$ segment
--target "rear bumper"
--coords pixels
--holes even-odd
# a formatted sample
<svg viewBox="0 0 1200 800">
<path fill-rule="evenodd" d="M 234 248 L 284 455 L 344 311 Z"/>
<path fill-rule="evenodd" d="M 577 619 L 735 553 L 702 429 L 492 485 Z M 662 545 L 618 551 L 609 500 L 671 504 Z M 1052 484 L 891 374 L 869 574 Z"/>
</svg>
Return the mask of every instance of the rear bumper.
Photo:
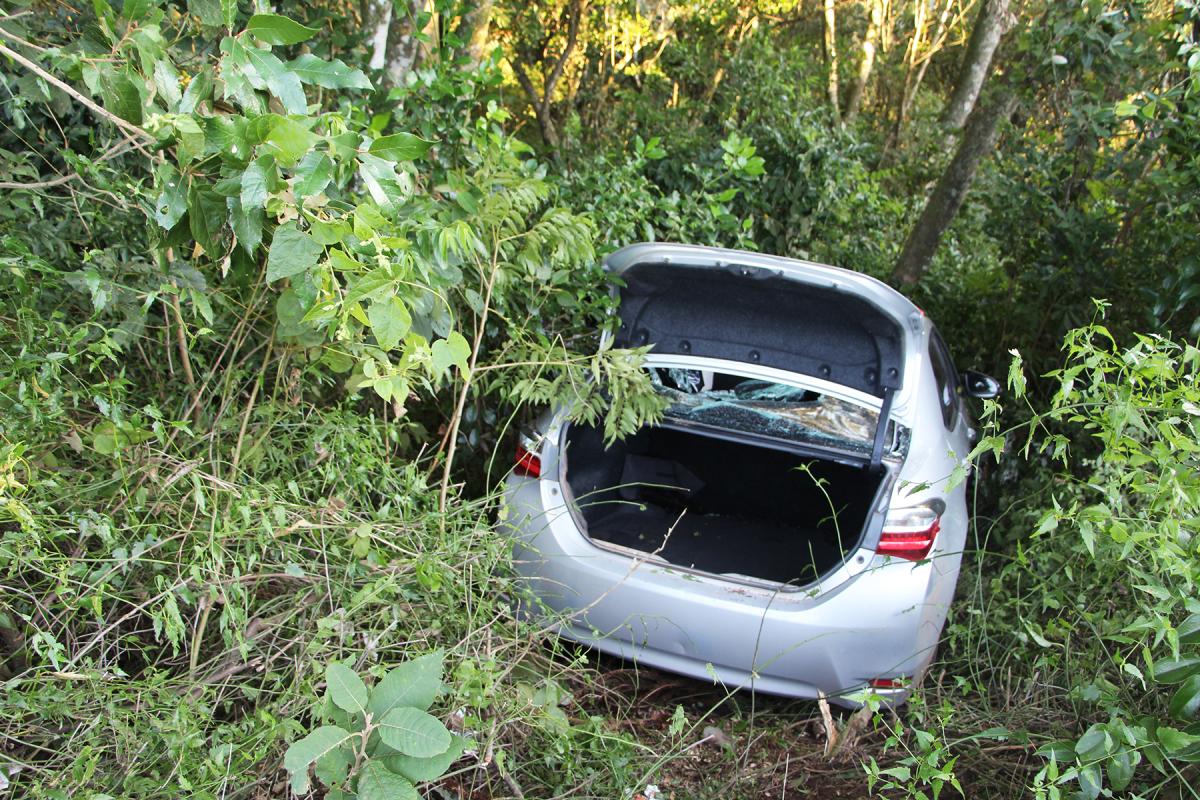
<svg viewBox="0 0 1200 800">
<path fill-rule="evenodd" d="M 783 591 L 685 572 L 650 560 L 640 560 L 596 546 L 579 530 L 555 481 L 509 477 L 505 526 L 514 540 L 514 565 L 534 595 L 553 612 L 560 613 L 559 630 L 567 637 L 633 661 L 740 688 L 796 697 L 816 697 L 819 692 L 852 705 L 844 696 L 862 689 L 868 679 L 918 675 L 932 658 L 957 577 L 961 553 L 939 554 L 936 548 L 929 562 L 916 564 L 863 554 L 854 573 L 826 591 Z"/>
</svg>

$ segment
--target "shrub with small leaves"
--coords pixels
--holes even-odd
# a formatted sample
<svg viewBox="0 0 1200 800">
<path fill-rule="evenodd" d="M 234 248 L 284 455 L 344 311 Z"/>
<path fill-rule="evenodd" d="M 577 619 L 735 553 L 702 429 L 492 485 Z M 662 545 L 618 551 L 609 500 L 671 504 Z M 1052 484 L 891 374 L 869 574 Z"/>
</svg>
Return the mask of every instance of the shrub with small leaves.
<svg viewBox="0 0 1200 800">
<path fill-rule="evenodd" d="M 467 740 L 450 732 L 428 709 L 442 690 L 443 657 L 441 651 L 399 664 L 370 689 L 355 671 L 340 663 L 330 663 L 325 671 L 326 693 L 319 715 L 322 724 L 288 747 L 283 763 L 291 776 L 291 788 L 298 793 L 308 792 L 311 784 L 310 768 L 334 800 L 353 798 L 360 800 L 414 800 L 419 797 L 415 784 L 439 778 L 464 751 Z"/>
</svg>

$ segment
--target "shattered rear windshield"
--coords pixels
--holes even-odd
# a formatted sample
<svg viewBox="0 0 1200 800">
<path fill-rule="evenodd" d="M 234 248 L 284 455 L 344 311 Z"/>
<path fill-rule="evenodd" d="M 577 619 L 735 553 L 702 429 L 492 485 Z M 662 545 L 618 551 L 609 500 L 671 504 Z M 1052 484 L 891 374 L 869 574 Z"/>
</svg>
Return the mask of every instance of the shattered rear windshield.
<svg viewBox="0 0 1200 800">
<path fill-rule="evenodd" d="M 666 420 L 706 426 L 770 437 L 780 440 L 870 453 L 878 418 L 877 411 L 812 391 L 762 380 L 703 370 L 659 367 L 649 369 L 655 388 L 671 402 L 665 413 Z"/>
</svg>

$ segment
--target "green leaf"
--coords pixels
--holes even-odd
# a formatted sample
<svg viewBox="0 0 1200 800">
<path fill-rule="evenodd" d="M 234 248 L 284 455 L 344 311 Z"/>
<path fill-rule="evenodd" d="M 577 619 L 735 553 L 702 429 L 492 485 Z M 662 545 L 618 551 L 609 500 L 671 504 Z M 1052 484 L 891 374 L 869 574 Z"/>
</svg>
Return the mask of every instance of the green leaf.
<svg viewBox="0 0 1200 800">
<path fill-rule="evenodd" d="M 242 175 L 240 193 L 240 202 L 243 209 L 247 210 L 264 208 L 268 193 L 268 178 L 264 161 L 271 157 L 266 157 L 255 160 L 248 165 Z"/>
<path fill-rule="evenodd" d="M 208 188 L 199 188 L 198 184 L 194 183 L 188 199 L 188 215 L 190 232 L 193 238 L 208 255 L 215 258 L 221 249 L 219 238 L 219 233 L 227 218 L 225 199 Z"/>
<path fill-rule="evenodd" d="M 179 84 L 179 76 L 173 65 L 166 59 L 157 59 L 154 65 L 153 74 L 154 86 L 160 96 L 165 102 L 169 110 L 176 108 L 182 99 L 182 94 Z"/>
<path fill-rule="evenodd" d="M 351 669 L 339 663 L 333 662 L 326 667 L 325 678 L 333 702 L 339 707 L 348 712 L 365 713 L 368 700 L 368 690 L 359 676 Z"/>
<path fill-rule="evenodd" d="M 213 75 L 210 67 L 204 67 L 194 75 L 183 94 L 179 107 L 180 113 L 189 114 L 193 113 L 199 104 L 211 98 L 214 86 Z"/>
<path fill-rule="evenodd" d="M 313 239 L 309 234 L 298 229 L 295 222 L 288 222 L 276 229 L 268 254 L 266 280 L 270 282 L 286 277 L 290 277 L 308 270 L 315 266 L 319 257 L 323 251 L 323 247 Z"/>
<path fill-rule="evenodd" d="M 412 784 L 405 778 L 391 771 L 382 763 L 376 760 L 367 762 L 360 775 L 357 788 L 357 800 L 420 800 L 420 795 Z"/>
<path fill-rule="evenodd" d="M 316 760 L 314 772 L 319 779 L 327 786 L 331 786 L 343 783 L 348 776 L 350 766 L 353 762 L 353 754 L 347 746 L 343 745 L 332 750 Z"/>
<path fill-rule="evenodd" d="M 268 91 L 280 100 L 287 113 L 301 115 L 307 113 L 307 101 L 305 97 L 302 84 L 298 76 L 287 68 L 280 59 L 268 52 L 254 47 L 248 47 L 235 43 L 242 51 L 247 64 L 255 71 L 247 76 L 253 85 L 256 79 L 262 83 Z"/>
<path fill-rule="evenodd" d="M 1089 764 L 1080 768 L 1077 779 L 1081 790 L 1080 796 L 1086 800 L 1095 800 L 1099 795 L 1102 788 L 1103 779 L 1099 764 Z"/>
<path fill-rule="evenodd" d="M 248 255 L 252 256 L 262 241 L 262 230 L 265 217 L 262 209 L 254 209 L 246 210 L 242 206 L 239 198 L 232 197 L 225 199 L 229 211 L 230 225 L 238 242 Z"/>
<path fill-rule="evenodd" d="M 320 194 L 332 179 L 334 166 L 328 156 L 321 152 L 311 151 L 306 154 L 297 167 L 294 188 L 296 196 L 300 199 Z"/>
<path fill-rule="evenodd" d="M 373 88 L 371 82 L 361 70 L 352 68 L 337 59 L 324 60 L 312 54 L 304 54 L 289 62 L 287 66 L 304 83 L 331 89 L 360 89 L 369 90 Z"/>
<path fill-rule="evenodd" d="M 1095 760 L 1105 755 L 1108 751 L 1112 743 L 1111 737 L 1105 724 L 1097 723 L 1092 725 L 1078 741 L 1074 749 L 1081 759 L 1087 761 Z"/>
<path fill-rule="evenodd" d="M 451 331 L 445 339 L 435 341 L 432 346 L 432 370 L 436 378 L 442 376 L 450 365 L 458 366 L 462 373 L 466 373 L 468 369 L 468 360 L 471 350 L 469 343 L 458 331 Z"/>
<path fill-rule="evenodd" d="M 308 153 L 319 138 L 312 133 L 302 123 L 282 117 L 271 129 L 266 138 L 266 142 L 275 154 L 278 162 L 284 166 L 291 166 Z"/>
<path fill-rule="evenodd" d="M 425 140 L 413 134 L 407 133 L 399 133 L 378 138 L 369 146 L 369 153 L 394 162 L 414 160 L 425 155 L 435 142 Z"/>
<path fill-rule="evenodd" d="M 368 310 L 368 315 L 374 335 L 380 348 L 387 350 L 394 349 L 411 328 L 411 317 L 403 302 L 397 297 L 393 296 L 385 300 L 373 302 Z"/>
<path fill-rule="evenodd" d="M 423 758 L 441 755 L 451 746 L 451 734 L 441 722 L 426 712 L 407 706 L 400 706 L 391 709 L 379 721 L 379 732 L 384 743 L 403 754 Z"/>
<path fill-rule="evenodd" d="M 373 689 L 368 708 L 374 716 L 379 717 L 399 706 L 406 706 L 424 710 L 429 708 L 442 688 L 443 654 L 441 650 L 401 663 L 387 673 Z"/>
<path fill-rule="evenodd" d="M 1155 733 L 1159 742 L 1168 754 L 1180 751 L 1200 742 L 1200 736 L 1187 733 L 1170 727 L 1160 726 Z"/>
<path fill-rule="evenodd" d="M 1159 683 L 1178 683 L 1195 674 L 1200 674 L 1200 657 L 1193 656 L 1159 661 L 1154 665 L 1153 674 L 1154 680 Z"/>
<path fill-rule="evenodd" d="M 269 13 L 260 13 L 252 16 L 247 23 L 245 31 L 271 45 L 290 45 L 299 43 L 307 40 L 317 33 L 319 29 L 308 27 L 287 17 Z"/>
<path fill-rule="evenodd" d="M 178 163 L 185 164 L 202 156 L 205 149 L 205 134 L 196 119 L 189 115 L 182 115 L 175 118 L 172 123 L 178 142 L 176 152 Z"/>
<path fill-rule="evenodd" d="M 308 791 L 309 782 L 307 772 L 309 765 L 338 747 L 350 738 L 351 734 L 343 729 L 335 726 L 321 726 L 303 738 L 293 743 L 286 752 L 284 758 L 284 766 L 293 777 L 292 785 L 297 794 Z"/>
<path fill-rule="evenodd" d="M 155 202 L 154 213 L 154 220 L 164 229 L 169 230 L 177 224 L 187 210 L 187 197 L 182 177 L 172 169 L 167 169 L 160 174 L 159 178 L 163 185 L 162 190 Z"/>
<path fill-rule="evenodd" d="M 237 0 L 221 0 L 221 14 L 223 22 L 229 31 L 232 32 L 237 16 Z"/>
<path fill-rule="evenodd" d="M 393 279 L 389 269 L 380 267 L 357 279 L 349 289 L 342 302 L 347 305 L 357 302 L 393 283 Z"/>
<path fill-rule="evenodd" d="M 101 94 L 104 107 L 115 115 L 136 125 L 142 124 L 144 104 L 137 86 L 131 78 L 124 73 L 105 70 L 101 72 L 100 82 Z"/>
<path fill-rule="evenodd" d="M 1106 767 L 1106 771 L 1111 788 L 1117 792 L 1123 791 L 1132 781 L 1136 765 L 1141 758 L 1136 752 L 1123 747 L 1108 760 Z"/>
<path fill-rule="evenodd" d="M 1178 640 L 1180 644 L 1195 644 L 1200 643 L 1200 614 L 1193 614 L 1188 617 L 1178 626 L 1177 630 Z"/>
<path fill-rule="evenodd" d="M 1189 720 L 1200 716 L 1200 674 L 1195 674 L 1188 677 L 1174 694 L 1169 703 L 1169 712 L 1173 718 L 1181 720 Z"/>
<path fill-rule="evenodd" d="M 401 181 L 395 170 L 395 164 L 387 160 L 367 154 L 360 154 L 359 159 L 359 174 L 375 202 L 384 208 L 389 208 L 405 198 L 409 192 Z"/>
<path fill-rule="evenodd" d="M 432 757 L 420 758 L 407 755 L 395 755 L 386 757 L 386 762 L 390 769 L 401 774 L 415 783 L 432 781 L 442 776 L 465 750 L 469 740 L 463 737 L 452 735 L 451 746 L 443 753 Z"/>
<path fill-rule="evenodd" d="M 200 18 L 202 25 L 213 27 L 220 26 L 223 22 L 221 14 L 221 6 L 219 0 L 188 0 L 187 5 L 188 11 Z"/>
</svg>

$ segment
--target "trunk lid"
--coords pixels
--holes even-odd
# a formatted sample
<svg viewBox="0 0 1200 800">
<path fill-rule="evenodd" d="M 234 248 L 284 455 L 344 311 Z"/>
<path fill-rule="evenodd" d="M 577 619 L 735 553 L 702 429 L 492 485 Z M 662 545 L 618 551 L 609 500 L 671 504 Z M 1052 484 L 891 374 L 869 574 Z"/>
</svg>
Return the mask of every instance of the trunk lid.
<svg viewBox="0 0 1200 800">
<path fill-rule="evenodd" d="M 916 308 L 895 291 L 869 277 L 841 269 L 775 257 L 684 245 L 635 245 L 616 252 L 605 261 L 609 269 L 620 276 L 620 326 L 613 343 L 622 347 L 652 346 L 652 352 L 723 359 L 767 366 L 840 384 L 887 401 L 902 386 L 904 373 L 905 333 L 900 321 Z"/>
</svg>

